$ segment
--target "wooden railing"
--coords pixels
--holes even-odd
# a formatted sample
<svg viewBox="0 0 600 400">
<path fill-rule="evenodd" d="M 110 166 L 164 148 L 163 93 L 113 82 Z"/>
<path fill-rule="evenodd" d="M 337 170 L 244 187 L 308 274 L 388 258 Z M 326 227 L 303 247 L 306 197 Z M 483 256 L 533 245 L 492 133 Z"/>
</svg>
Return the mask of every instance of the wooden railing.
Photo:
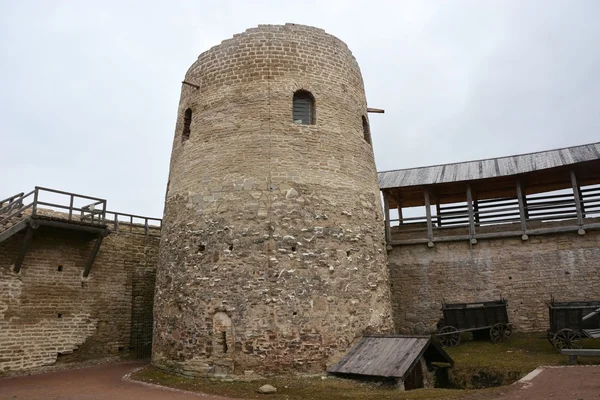
<svg viewBox="0 0 600 400">
<path fill-rule="evenodd" d="M 473 197 L 469 186 L 465 194 L 465 202 L 449 204 L 431 204 L 428 191 L 424 191 L 425 205 L 420 214 L 403 218 L 400 210 L 398 218 L 390 218 L 390 210 L 386 204 L 386 236 L 389 244 L 432 243 L 438 241 L 471 240 L 475 243 L 480 238 L 519 236 L 526 240 L 529 235 L 555 232 L 578 231 L 582 234 L 588 229 L 600 229 L 600 222 L 591 218 L 600 217 L 600 185 L 581 187 L 574 185 L 573 189 L 526 195 L 517 182 L 515 196 L 495 199 L 478 200 Z"/>
<path fill-rule="evenodd" d="M 106 221 L 111 225 L 114 231 L 119 232 L 122 224 L 126 225 L 125 229 L 131 232 L 137 231 L 139 229 L 143 229 L 145 235 L 151 234 L 154 232 L 160 235 L 160 231 L 162 227 L 162 219 L 142 216 L 130 214 L 107 211 L 106 214 L 107 218 Z"/>
<path fill-rule="evenodd" d="M 28 212 L 34 217 L 39 216 L 52 217 L 69 221 L 78 221 L 90 224 L 107 225 L 116 231 L 120 231 L 122 223 L 128 225 L 129 231 L 136 233 L 142 232 L 147 235 L 153 232 L 160 231 L 162 223 L 161 219 L 130 214 L 107 211 L 107 201 L 104 199 L 68 192 L 36 186 L 31 192 L 17 194 L 0 201 L 0 226 L 12 218 L 20 216 Z M 47 196 L 63 197 L 63 201 L 59 202 L 46 200 Z"/>
</svg>

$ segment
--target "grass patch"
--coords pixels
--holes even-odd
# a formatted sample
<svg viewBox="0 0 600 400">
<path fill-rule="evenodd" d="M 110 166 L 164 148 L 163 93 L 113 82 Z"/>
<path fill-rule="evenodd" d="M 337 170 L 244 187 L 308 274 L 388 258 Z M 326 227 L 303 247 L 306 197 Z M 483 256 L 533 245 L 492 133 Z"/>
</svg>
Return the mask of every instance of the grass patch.
<svg viewBox="0 0 600 400">
<path fill-rule="evenodd" d="M 369 383 L 361 383 L 350 380 L 329 377 L 324 380 L 319 377 L 302 378 L 298 377 L 278 377 L 248 382 L 198 378 L 187 378 L 170 374 L 154 367 L 150 366 L 131 375 L 135 379 L 190 391 L 212 394 L 235 398 L 254 399 L 265 399 L 298 400 L 308 399 L 315 400 L 331 400 L 335 399 L 350 400 L 391 400 L 460 399 L 472 391 L 465 390 L 439 389 L 420 389 L 403 392 L 397 389 Z M 269 384 L 277 387 L 277 393 L 268 395 L 257 393 L 257 389 L 264 384 Z"/>
<path fill-rule="evenodd" d="M 497 390 L 494 386 L 509 385 L 541 365 L 568 365 L 568 357 L 560 355 L 539 332 L 538 334 L 519 334 L 514 336 L 511 342 L 495 345 L 488 341 L 465 340 L 458 346 L 445 349 L 456 362 L 450 373 L 450 381 L 457 389 L 421 389 L 403 392 L 397 389 L 370 383 L 364 383 L 331 377 L 326 378 L 279 377 L 249 382 L 199 378 L 189 378 L 173 375 L 152 366 L 139 371 L 132 375 L 134 379 L 190 391 L 212 394 L 235 398 L 254 399 L 265 398 L 287 400 L 311 399 L 320 400 L 344 399 L 349 400 L 403 400 L 488 398 L 490 393 Z M 267 395 L 256 393 L 257 389 L 264 384 L 271 384 L 277 388 L 277 394 Z M 600 357 L 580 357 L 580 363 L 593 364 L 600 364 Z M 600 340 L 588 340 L 583 342 L 585 348 L 600 348 Z M 487 387 L 493 388 L 480 390 Z"/>
<path fill-rule="evenodd" d="M 568 357 L 562 355 L 555 350 L 545 338 L 545 334 L 535 333 L 537 334 L 518 334 L 513 337 L 510 343 L 493 344 L 488 341 L 479 341 L 473 340 L 462 342 L 456 347 L 446 348 L 447 353 L 455 360 L 455 365 L 450 374 L 450 381 L 456 388 L 476 388 L 505 385 L 511 384 L 539 366 L 550 365 L 568 365 Z M 580 357 L 578 361 L 582 364 L 600 364 L 600 357 Z M 600 340 L 584 340 L 584 348 L 600 348 Z"/>
</svg>

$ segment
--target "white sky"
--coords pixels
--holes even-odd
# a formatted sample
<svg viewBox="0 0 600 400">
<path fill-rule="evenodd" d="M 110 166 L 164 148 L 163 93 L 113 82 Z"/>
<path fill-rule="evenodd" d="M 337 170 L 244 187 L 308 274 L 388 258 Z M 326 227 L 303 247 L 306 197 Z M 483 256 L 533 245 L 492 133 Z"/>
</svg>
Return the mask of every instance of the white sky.
<svg viewBox="0 0 600 400">
<path fill-rule="evenodd" d="M 512 0 L 362 1 L 261 1 L 257 0 L 167 1 L 0 0 L 0 199 L 38 185 L 106 198 L 111 210 L 161 217 L 181 82 L 186 71 L 200 53 L 232 35 L 259 24 L 292 22 L 321 27 L 348 43 L 362 68 L 369 106 L 387 110 L 383 115 L 370 115 L 377 166 L 379 171 L 515 154 L 600 141 L 600 1 L 556 1 Z"/>
</svg>

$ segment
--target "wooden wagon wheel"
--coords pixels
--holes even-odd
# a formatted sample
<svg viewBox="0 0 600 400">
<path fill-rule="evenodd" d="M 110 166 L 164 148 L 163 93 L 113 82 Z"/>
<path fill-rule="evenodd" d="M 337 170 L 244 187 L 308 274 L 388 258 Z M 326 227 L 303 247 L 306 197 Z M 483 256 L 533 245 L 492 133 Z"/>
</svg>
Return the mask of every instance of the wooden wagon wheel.
<svg viewBox="0 0 600 400">
<path fill-rule="evenodd" d="M 578 349 L 582 348 L 583 338 L 579 332 L 571 329 L 567 328 L 560 330 L 555 334 L 553 339 L 555 348 L 560 351 L 562 349 Z"/>
<path fill-rule="evenodd" d="M 500 343 L 508 340 L 512 333 L 512 328 L 510 324 L 498 323 L 490 327 L 490 337 L 493 343 Z"/>
<path fill-rule="evenodd" d="M 556 347 L 556 345 L 554 341 L 555 333 L 550 330 L 548 330 L 547 333 L 547 339 L 549 343 L 550 343 L 552 347 Z"/>
<path fill-rule="evenodd" d="M 450 326 L 444 326 L 438 331 L 439 339 L 442 345 L 446 347 L 450 347 L 458 345 L 460 341 L 460 334 L 457 328 Z"/>
</svg>

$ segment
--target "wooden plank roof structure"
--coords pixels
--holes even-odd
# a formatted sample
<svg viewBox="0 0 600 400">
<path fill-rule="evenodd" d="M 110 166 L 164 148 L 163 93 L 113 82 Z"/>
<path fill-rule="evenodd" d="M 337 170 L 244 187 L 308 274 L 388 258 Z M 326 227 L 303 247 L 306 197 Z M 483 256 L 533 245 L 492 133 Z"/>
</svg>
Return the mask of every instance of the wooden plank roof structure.
<svg viewBox="0 0 600 400">
<path fill-rule="evenodd" d="M 464 162 L 388 171 L 383 171 L 378 173 L 380 189 L 386 189 L 447 183 L 505 177 L 547 169 L 566 166 L 584 162 L 600 160 L 600 142 L 558 149 L 511 156 Z"/>
<path fill-rule="evenodd" d="M 421 357 L 425 357 L 427 361 L 446 363 L 453 365 L 453 361 L 440 345 L 433 341 L 430 336 L 387 335 L 383 336 L 372 335 L 362 337 L 337 364 L 328 369 L 329 374 L 351 374 L 391 378 L 399 378 L 404 380 L 411 371 L 417 364 Z"/>
</svg>

